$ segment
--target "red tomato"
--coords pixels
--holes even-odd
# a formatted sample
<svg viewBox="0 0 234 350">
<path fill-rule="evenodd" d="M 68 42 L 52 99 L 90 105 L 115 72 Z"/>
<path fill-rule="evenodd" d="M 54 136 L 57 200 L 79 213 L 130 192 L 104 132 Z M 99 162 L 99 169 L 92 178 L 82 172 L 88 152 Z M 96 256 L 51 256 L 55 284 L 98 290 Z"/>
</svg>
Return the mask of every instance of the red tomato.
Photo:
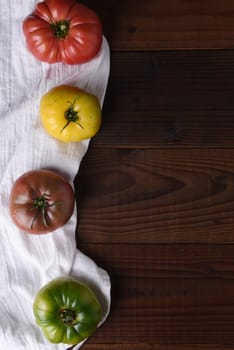
<svg viewBox="0 0 234 350">
<path fill-rule="evenodd" d="M 28 233 L 36 234 L 41 234 L 50 232 L 64 225 L 70 218 L 73 212 L 74 206 L 74 192 L 70 184 L 60 175 L 52 171 L 46 170 L 33 170 L 24 174 L 17 179 L 13 185 L 10 196 L 10 213 L 14 222 L 19 228 Z"/>
<path fill-rule="evenodd" d="M 97 54 L 100 49 L 102 41 L 102 25 L 100 20 L 95 12 L 84 5 L 79 3 L 75 0 L 47 0 L 38 3 L 33 13 L 25 18 L 23 22 L 23 30 L 28 48 L 35 57 L 41 61 L 50 63 L 63 62 L 67 64 L 79 64 L 87 62 Z"/>
</svg>

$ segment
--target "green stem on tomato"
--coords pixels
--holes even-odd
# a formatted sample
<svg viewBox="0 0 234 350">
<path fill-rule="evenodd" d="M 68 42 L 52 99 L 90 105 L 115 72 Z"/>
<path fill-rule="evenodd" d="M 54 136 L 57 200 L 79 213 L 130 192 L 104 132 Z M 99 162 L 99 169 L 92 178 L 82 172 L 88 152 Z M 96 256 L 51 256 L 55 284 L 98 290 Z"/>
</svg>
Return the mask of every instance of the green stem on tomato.
<svg viewBox="0 0 234 350">
<path fill-rule="evenodd" d="M 61 39 L 65 39 L 67 36 L 69 32 L 69 26 L 70 28 L 69 20 L 65 20 L 67 19 L 52 23 L 51 22 L 51 26 L 54 33 L 56 37 L 56 38 Z"/>
<path fill-rule="evenodd" d="M 59 310 L 59 316 L 61 320 L 65 325 L 70 326 L 74 325 L 78 323 L 77 318 L 76 311 L 69 309 L 64 307 Z"/>
<path fill-rule="evenodd" d="M 33 208 L 36 208 L 37 210 L 35 215 L 32 221 L 31 225 L 31 229 L 33 228 L 34 224 L 38 218 L 41 213 L 42 217 L 43 223 L 45 227 L 49 227 L 49 222 L 48 218 L 47 209 L 55 205 L 63 204 L 62 203 L 62 201 L 56 201 L 50 204 L 49 202 L 50 196 L 49 194 L 45 193 L 44 194 L 37 198 L 33 200 Z"/>
<path fill-rule="evenodd" d="M 76 123 L 78 125 L 83 129 L 83 126 L 77 121 L 79 120 L 78 111 L 75 111 L 74 109 L 74 105 L 76 101 L 76 99 L 75 98 L 72 104 L 69 100 L 68 102 L 70 105 L 66 111 L 64 113 L 64 117 L 66 120 L 67 121 L 63 128 L 61 129 L 60 133 L 62 133 L 65 128 L 72 122 Z"/>
</svg>

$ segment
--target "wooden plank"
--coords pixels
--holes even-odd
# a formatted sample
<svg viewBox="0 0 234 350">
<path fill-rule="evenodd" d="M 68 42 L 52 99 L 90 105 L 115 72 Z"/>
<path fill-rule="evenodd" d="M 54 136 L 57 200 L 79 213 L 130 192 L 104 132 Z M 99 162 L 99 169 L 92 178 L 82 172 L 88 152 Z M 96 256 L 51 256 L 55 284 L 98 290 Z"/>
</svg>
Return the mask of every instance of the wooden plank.
<svg viewBox="0 0 234 350">
<path fill-rule="evenodd" d="M 93 343 L 89 341 L 87 341 L 83 346 L 84 350 L 133 350 L 131 349 L 138 350 L 232 350 L 234 349 L 234 345 L 221 345 L 213 344 L 209 345 L 203 344 L 205 345 L 199 344 L 193 345 L 189 344 L 171 345 L 158 344 L 142 343 L 128 343 L 112 344 L 114 343 L 105 344 Z M 68 349 L 72 350 L 72 347 Z"/>
<path fill-rule="evenodd" d="M 80 249 L 91 257 L 103 267 L 108 268 L 112 281 L 112 305 L 110 315 L 105 323 L 89 341 L 98 344 L 114 344 L 133 343 L 162 344 L 232 344 L 234 340 L 233 328 L 234 324 L 234 245 L 170 245 L 161 245 L 87 244 L 81 244 Z"/>
<path fill-rule="evenodd" d="M 84 2 L 97 11 L 103 22 L 104 28 L 104 32 L 111 44 L 112 49 L 125 50 L 160 50 L 175 49 L 234 48 L 234 4 L 232 0 L 205 0 L 201 1 L 193 0 L 188 1 L 176 0 L 129 0 L 121 1 L 111 0 L 95 1 L 87 0 Z"/>
<path fill-rule="evenodd" d="M 103 121 L 101 130 L 93 140 L 95 147 L 118 147 L 132 148 L 139 147 L 143 148 L 154 147 L 234 147 L 234 103 L 233 92 L 234 70 L 234 51 L 203 51 L 201 52 L 187 52 L 113 53 L 111 57 L 111 74 L 103 112 Z"/>
<path fill-rule="evenodd" d="M 79 240 L 86 242 L 109 243 L 151 243 L 198 242 L 202 243 L 211 242 L 233 242 L 234 238 L 233 226 L 234 222 L 234 149 L 172 149 L 147 149 L 132 150 L 116 149 L 103 149 L 91 147 L 83 161 L 76 182 L 76 189 L 79 213 Z"/>
<path fill-rule="evenodd" d="M 215 344 L 209 345 L 193 345 L 189 344 L 171 345 L 153 344 L 145 343 L 136 343 L 108 344 L 101 344 L 89 343 L 89 342 L 84 345 L 84 350 L 133 350 L 131 349 L 138 350 L 233 350 L 234 346 L 232 345 L 219 345 Z"/>
</svg>

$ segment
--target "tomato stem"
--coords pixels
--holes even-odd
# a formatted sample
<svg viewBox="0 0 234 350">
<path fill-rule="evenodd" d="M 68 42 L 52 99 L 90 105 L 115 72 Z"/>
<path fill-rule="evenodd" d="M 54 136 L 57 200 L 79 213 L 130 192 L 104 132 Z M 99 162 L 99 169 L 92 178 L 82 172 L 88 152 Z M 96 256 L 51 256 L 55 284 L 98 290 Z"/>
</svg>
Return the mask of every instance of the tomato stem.
<svg viewBox="0 0 234 350">
<path fill-rule="evenodd" d="M 56 38 L 61 39 L 65 39 L 68 34 L 69 30 L 69 20 L 65 20 L 67 19 L 52 23 L 51 22 L 51 26 L 56 37 Z"/>
<path fill-rule="evenodd" d="M 78 323 L 75 311 L 67 308 L 61 308 L 59 311 L 59 316 L 62 321 L 65 325 L 70 326 L 74 325 Z"/>
<path fill-rule="evenodd" d="M 56 201 L 52 203 L 49 203 L 50 195 L 46 193 L 44 193 L 44 194 L 37 198 L 33 200 L 33 208 L 36 208 L 37 210 L 35 215 L 32 221 L 31 225 L 31 229 L 32 229 L 34 224 L 38 218 L 41 213 L 42 217 L 42 218 L 44 226 L 49 227 L 49 218 L 47 212 L 47 208 L 49 208 L 55 205 L 61 204 L 63 202 L 61 201 Z"/>
<path fill-rule="evenodd" d="M 77 121 L 79 120 L 78 111 L 74 110 L 74 105 L 76 101 L 76 99 L 75 98 L 72 104 L 69 100 L 68 102 L 70 105 L 66 111 L 64 112 L 64 116 L 67 121 L 63 128 L 61 129 L 60 133 L 62 133 L 65 128 L 71 123 L 69 122 L 73 122 L 80 126 L 83 130 L 83 126 Z"/>
</svg>

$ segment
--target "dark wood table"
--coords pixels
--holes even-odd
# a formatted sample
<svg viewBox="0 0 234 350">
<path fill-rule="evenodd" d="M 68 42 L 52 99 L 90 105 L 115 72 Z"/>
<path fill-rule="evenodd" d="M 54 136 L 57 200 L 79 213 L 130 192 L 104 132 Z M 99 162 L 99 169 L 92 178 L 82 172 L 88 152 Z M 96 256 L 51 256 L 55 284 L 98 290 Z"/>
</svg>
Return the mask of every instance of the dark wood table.
<svg viewBox="0 0 234 350">
<path fill-rule="evenodd" d="M 234 349 L 234 113 L 234 0 L 126 0 L 120 1 L 110 0 L 84 2 L 99 13 L 103 22 L 104 31 L 111 48 L 111 73 L 103 111 L 103 122 L 101 130 L 93 140 L 82 164 L 76 180 L 79 217 L 77 233 L 78 247 L 109 272 L 112 282 L 112 303 L 110 315 L 105 323 L 83 346 L 84 350 L 175 350 Z"/>
</svg>

